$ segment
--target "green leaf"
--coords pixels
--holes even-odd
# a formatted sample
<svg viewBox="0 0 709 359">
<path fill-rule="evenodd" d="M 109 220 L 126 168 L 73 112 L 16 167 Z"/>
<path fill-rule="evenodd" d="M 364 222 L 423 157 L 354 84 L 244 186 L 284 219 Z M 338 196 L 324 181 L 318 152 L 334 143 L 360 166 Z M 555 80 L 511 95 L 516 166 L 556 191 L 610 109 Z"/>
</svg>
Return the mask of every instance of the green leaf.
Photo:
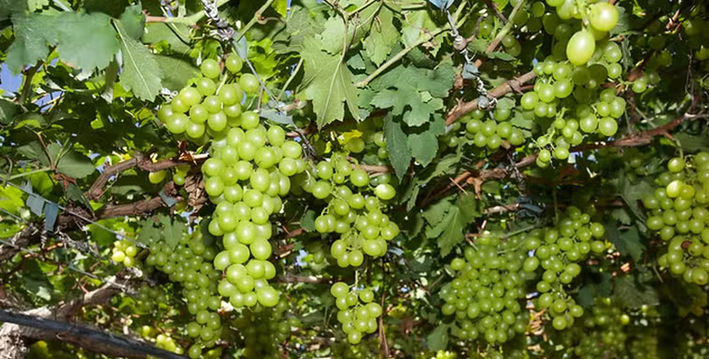
<svg viewBox="0 0 709 359">
<path fill-rule="evenodd" d="M 471 51 L 474 53 L 485 53 L 487 48 L 489 44 L 487 40 L 481 39 L 477 39 L 477 38 L 469 42 L 467 47 L 469 51 Z"/>
<path fill-rule="evenodd" d="M 75 179 L 82 179 L 93 173 L 96 169 L 89 158 L 77 152 L 72 149 L 66 152 L 58 161 L 56 165 L 57 171 Z"/>
<path fill-rule="evenodd" d="M 304 42 L 304 46 L 301 56 L 305 61 L 304 65 L 303 92 L 305 98 L 312 101 L 317 118 L 317 125 L 321 128 L 330 123 L 343 120 L 345 116 L 345 102 L 350 113 L 355 119 L 359 120 L 357 90 L 353 83 L 353 76 L 346 64 L 342 63 L 340 55 L 329 55 L 321 50 L 315 40 L 307 37 Z"/>
<path fill-rule="evenodd" d="M 497 59 L 508 62 L 516 59 L 515 57 L 506 53 L 500 52 L 491 52 L 486 55 L 491 59 Z"/>
<path fill-rule="evenodd" d="M 0 124 L 6 125 L 11 123 L 19 111 L 20 109 L 18 105 L 10 101 L 0 98 Z"/>
<path fill-rule="evenodd" d="M 324 23 L 324 31 L 320 34 L 321 48 L 331 54 L 335 54 L 339 55 L 343 49 L 343 43 L 346 29 L 344 21 L 339 15 L 334 17 L 331 17 Z"/>
<path fill-rule="evenodd" d="M 180 241 L 182 237 L 186 231 L 186 224 L 181 221 L 179 217 L 176 217 L 172 219 L 168 215 L 164 214 L 160 214 L 157 216 L 160 224 L 163 226 L 164 230 L 163 232 L 166 243 L 171 250 L 175 248 Z"/>
<path fill-rule="evenodd" d="M 145 23 L 145 16 L 140 5 L 135 5 L 131 6 L 128 6 L 120 17 L 120 23 L 127 35 L 137 40 L 143 35 Z"/>
<path fill-rule="evenodd" d="M 50 1 L 51 0 L 27 0 L 27 6 L 29 11 L 32 12 L 42 9 L 44 7 L 49 5 Z"/>
<path fill-rule="evenodd" d="M 384 129 L 384 133 L 386 140 L 386 144 L 389 155 L 389 159 L 395 170 L 397 176 L 401 181 L 406 173 L 412 160 L 412 156 L 408 146 L 408 140 L 399 123 L 394 120 L 389 113 L 385 118 Z"/>
<path fill-rule="evenodd" d="M 678 132 L 680 133 L 673 134 L 673 138 L 678 142 L 679 142 L 683 150 L 691 153 L 701 151 L 709 151 L 709 141 L 708 137 L 704 135 L 700 136 L 691 135 L 683 132 Z"/>
<path fill-rule="evenodd" d="M 414 47 L 420 41 L 427 37 L 429 33 L 434 31 L 438 28 L 435 21 L 431 17 L 431 11 L 413 11 L 405 15 L 406 20 L 403 24 L 402 29 L 402 34 L 401 38 L 406 47 Z M 437 40 L 443 37 L 439 35 L 432 42 L 431 48 L 430 50 L 434 55 L 440 48 L 442 42 Z"/>
<path fill-rule="evenodd" d="M 90 14 L 83 14 L 72 12 L 64 12 L 55 19 L 55 31 L 57 35 L 57 50 L 63 60 L 83 69 L 90 70 L 97 68 L 102 69 L 108 66 L 120 47 L 116 34 L 110 23 L 110 17 L 102 13 L 95 12 Z"/>
<path fill-rule="evenodd" d="M 619 225 L 615 220 L 609 220 L 604 223 L 606 234 L 608 238 L 615 246 L 622 255 L 629 255 L 636 261 L 642 260 L 642 254 L 644 253 L 645 247 L 641 242 L 640 236 L 637 227 L 634 226 L 623 232 L 618 229 Z"/>
<path fill-rule="evenodd" d="M 630 19 L 629 15 L 626 11 L 625 7 L 621 6 L 615 6 L 618 12 L 618 21 L 615 27 L 608 32 L 612 35 L 620 34 L 626 32 L 630 30 Z"/>
<path fill-rule="evenodd" d="M 136 238 L 137 241 L 146 245 L 150 245 L 157 242 L 163 238 L 164 233 L 156 224 L 152 217 L 149 217 L 144 220 L 140 230 Z"/>
<path fill-rule="evenodd" d="M 0 187 L 0 208 L 17 215 L 18 210 L 25 205 L 25 203 L 22 197 L 23 197 L 24 192 L 19 189 L 9 186 L 4 187 Z"/>
<path fill-rule="evenodd" d="M 317 213 L 313 210 L 307 210 L 302 216 L 300 220 L 301 227 L 305 229 L 306 231 L 311 232 L 315 231 L 315 218 L 317 217 Z"/>
<path fill-rule="evenodd" d="M 146 23 L 144 29 L 142 39 L 144 43 L 153 45 L 154 47 L 158 47 L 160 43 L 166 44 L 166 48 L 169 44 L 169 51 L 178 54 L 188 54 L 191 49 L 190 45 L 182 40 L 184 39 L 189 40 L 190 27 L 186 24 L 174 23 L 169 24 L 163 23 Z"/>
<path fill-rule="evenodd" d="M 0 0 L 0 21 L 4 21 L 12 16 L 10 15 L 23 13 L 28 9 L 28 3 L 24 1 L 12 0 Z"/>
<path fill-rule="evenodd" d="M 392 49 L 393 45 L 397 43 L 399 36 L 397 29 L 394 25 L 394 13 L 386 6 L 382 6 L 379 11 L 377 18 L 368 35 L 363 42 L 363 47 L 366 54 L 375 65 L 380 66 L 386 60 Z"/>
<path fill-rule="evenodd" d="M 426 336 L 426 342 L 430 350 L 434 352 L 444 350 L 447 348 L 449 340 L 449 326 L 446 324 L 441 324 L 436 327 L 430 334 Z"/>
<path fill-rule="evenodd" d="M 48 49 L 47 44 L 55 45 L 57 41 L 57 37 L 55 37 L 55 17 L 36 14 L 26 15 L 22 14 L 13 16 L 12 20 L 15 33 L 15 40 L 10 46 L 7 51 L 6 64 L 13 74 L 20 74 L 25 65 L 33 65 L 47 57 L 48 53 Z"/>
<path fill-rule="evenodd" d="M 437 137 L 445 132 L 445 122 L 442 117 L 438 116 L 435 121 L 429 122 L 428 128 L 424 132 L 411 134 L 408 137 L 408 146 L 414 158 L 424 167 L 428 166 L 437 154 L 439 145 Z"/>
<path fill-rule="evenodd" d="M 123 28 L 120 21 L 116 21 L 116 27 L 120 35 L 123 63 L 123 71 L 121 75 L 121 85 L 127 89 L 132 91 L 137 97 L 144 100 L 153 101 L 162 88 L 161 79 L 162 73 L 158 64 L 153 54 L 144 46 L 139 42 L 128 35 Z"/>
<path fill-rule="evenodd" d="M 288 9 L 288 5 L 290 1 L 286 0 L 277 0 L 272 3 L 271 7 L 283 17 L 285 18 L 287 15 Z"/>
<path fill-rule="evenodd" d="M 188 81 L 195 77 L 199 74 L 199 70 L 192 62 L 190 58 L 181 59 L 169 56 L 155 55 L 153 57 L 159 66 L 162 77 L 162 86 L 163 86 L 173 91 L 178 91 L 187 85 Z"/>
<path fill-rule="evenodd" d="M 658 294 L 654 288 L 637 282 L 631 276 L 625 276 L 616 278 L 613 296 L 627 307 L 632 308 L 638 308 L 644 305 L 653 306 L 659 304 L 659 299 Z"/>
<path fill-rule="evenodd" d="M 424 211 L 422 215 L 426 220 L 432 227 L 437 225 L 441 223 L 445 218 L 447 213 L 451 208 L 453 206 L 452 203 L 446 200 L 442 200 L 431 205 Z"/>
</svg>

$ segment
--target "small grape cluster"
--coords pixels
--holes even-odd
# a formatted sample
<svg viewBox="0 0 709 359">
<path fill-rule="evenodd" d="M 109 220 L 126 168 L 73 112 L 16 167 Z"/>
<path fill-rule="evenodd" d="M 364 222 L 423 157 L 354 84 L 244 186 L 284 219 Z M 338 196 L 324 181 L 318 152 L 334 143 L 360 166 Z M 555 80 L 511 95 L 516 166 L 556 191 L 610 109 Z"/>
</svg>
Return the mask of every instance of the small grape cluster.
<svg viewBox="0 0 709 359">
<path fill-rule="evenodd" d="M 157 347 L 180 355 L 184 354 L 184 348 L 179 345 L 169 334 L 161 334 L 163 333 L 157 335 L 155 342 Z"/>
<path fill-rule="evenodd" d="M 233 321 L 234 326 L 241 333 L 244 349 L 242 354 L 244 358 L 271 358 L 275 359 L 283 357 L 279 350 L 279 345 L 289 338 L 293 328 L 299 328 L 301 324 L 300 320 L 295 317 L 286 317 L 286 312 L 288 309 L 288 302 L 282 298 L 275 306 L 271 307 L 256 306 L 251 310 L 243 310 L 239 318 Z"/>
<path fill-rule="evenodd" d="M 373 189 L 374 195 L 364 196 L 361 191 L 370 184 L 369 175 L 364 169 L 352 165 L 345 157 L 336 155 L 329 161 L 321 161 L 315 167 L 314 174 L 301 177 L 301 187 L 318 199 L 327 200 L 329 204 L 314 221 L 315 230 L 321 233 L 336 233 L 342 236 L 331 244 L 330 252 L 340 267 L 359 266 L 364 262 L 364 254 L 374 257 L 380 257 L 387 253 L 387 242 L 399 234 L 399 228 L 381 209 L 381 201 L 391 200 L 397 192 L 390 184 L 380 183 Z M 356 194 L 345 182 L 352 185 Z"/>
<path fill-rule="evenodd" d="M 630 321 L 630 317 L 622 312 L 620 308 L 608 298 L 597 298 L 591 310 L 579 319 L 579 323 L 562 332 L 555 332 L 552 336 L 551 341 L 563 345 L 565 355 L 571 355 L 575 358 L 586 359 L 621 358 L 627 357 L 626 345 L 628 325 Z"/>
<path fill-rule="evenodd" d="M 379 342 L 374 338 L 370 339 L 365 338 L 357 345 L 352 345 L 346 341 L 335 341 L 330 347 L 332 358 L 353 359 L 374 359 L 379 358 Z"/>
<path fill-rule="evenodd" d="M 455 278 L 441 288 L 438 294 L 443 299 L 442 314 L 447 315 L 455 315 L 456 323 L 452 330 L 452 335 L 464 340 L 484 339 L 488 343 L 493 345 L 505 343 L 516 335 L 524 332 L 528 322 L 527 313 L 520 304 L 527 294 L 524 288 L 527 277 L 521 270 L 524 259 L 524 253 L 520 251 L 515 240 L 502 241 L 500 236 L 492 233 L 485 233 L 477 239 L 476 247 L 465 247 L 464 258 L 454 258 L 449 266 L 455 273 Z"/>
<path fill-rule="evenodd" d="M 579 263 L 585 260 L 591 251 L 595 253 L 602 253 L 608 249 L 602 239 L 605 234 L 605 229 L 601 223 L 591 222 L 591 217 L 589 213 L 584 213 L 576 207 L 571 206 L 566 209 L 566 216 L 561 219 L 556 226 L 532 230 L 527 234 L 524 244 L 526 250 L 534 251 L 534 255 L 524 259 L 523 270 L 529 273 L 536 273 L 540 267 L 544 270 L 539 282 L 535 285 L 540 295 L 535 301 L 535 307 L 539 309 L 547 309 L 553 319 L 552 324 L 555 329 L 562 330 L 573 325 L 574 319 L 582 316 L 584 311 L 564 289 L 580 274 L 582 269 Z"/>
<path fill-rule="evenodd" d="M 382 307 L 374 301 L 375 296 L 373 291 L 369 288 L 365 288 L 357 290 L 350 290 L 349 286 L 343 282 L 336 282 L 331 287 L 330 292 L 336 299 L 336 306 L 339 310 L 337 317 L 338 322 L 341 323 L 343 331 L 347 336 L 349 343 L 354 344 L 360 343 L 364 334 L 370 334 L 376 332 L 378 327 L 377 318 L 383 314 Z"/>
<path fill-rule="evenodd" d="M 655 180 L 661 187 L 643 198 L 643 205 L 650 213 L 645 223 L 649 229 L 657 232 L 661 240 L 667 243 L 667 252 L 659 257 L 658 262 L 662 268 L 668 268 L 672 275 L 683 278 L 686 282 L 701 285 L 709 284 L 709 213 L 709 156 L 708 152 L 700 152 L 690 158 L 689 164 L 685 158 L 671 158 L 667 165 L 668 171 L 661 174 Z"/>
<path fill-rule="evenodd" d="M 503 145 L 503 141 L 507 141 L 511 146 L 519 146 L 525 143 L 525 137 L 523 132 L 519 129 L 513 126 L 509 120 L 512 114 L 511 106 L 503 106 L 499 104 L 489 117 L 487 112 L 477 109 L 460 118 L 460 120 L 453 124 L 450 133 L 451 137 L 443 140 L 447 142 L 449 147 L 454 147 L 458 145 L 457 137 L 453 136 L 461 126 L 465 126 L 465 134 L 468 139 L 472 140 L 473 145 L 478 148 L 487 148 L 491 150 L 496 150 Z"/>
<path fill-rule="evenodd" d="M 457 357 L 456 353 L 454 352 L 442 350 L 438 350 L 435 355 L 432 359 L 456 359 Z"/>
<path fill-rule="evenodd" d="M 139 289 L 137 300 L 138 304 L 137 310 L 141 313 L 155 313 L 155 306 L 159 303 L 167 303 L 168 299 L 164 292 L 159 289 L 155 287 L 148 286 L 144 286 Z"/>
<path fill-rule="evenodd" d="M 120 241 L 115 241 L 112 250 L 111 260 L 117 263 L 122 264 L 126 267 L 132 267 L 136 265 L 136 261 L 135 257 L 139 251 L 138 247 L 133 243 L 127 240 L 118 240 Z"/>
</svg>

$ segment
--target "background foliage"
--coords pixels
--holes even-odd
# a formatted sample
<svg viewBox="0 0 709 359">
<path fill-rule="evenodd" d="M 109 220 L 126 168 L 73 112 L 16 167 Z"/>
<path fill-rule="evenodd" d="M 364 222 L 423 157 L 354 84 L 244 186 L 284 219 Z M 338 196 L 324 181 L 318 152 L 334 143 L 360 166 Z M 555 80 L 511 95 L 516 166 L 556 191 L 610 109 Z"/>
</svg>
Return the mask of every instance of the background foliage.
<svg viewBox="0 0 709 359">
<path fill-rule="evenodd" d="M 358 0 L 179 1 L 0 0 L 0 62 L 24 81 L 16 94 L 0 89 L 0 322 L 0 352 L 9 357 L 243 357 L 310 357 L 701 358 L 707 356 L 706 291 L 709 280 L 709 144 L 706 119 L 709 59 L 707 4 L 689 1 L 497 0 L 422 1 Z M 249 279 L 235 269 L 235 243 L 254 234 L 230 224 L 233 206 L 248 199 L 229 200 L 221 178 L 229 177 L 228 153 L 266 172 L 264 181 L 241 177 L 244 190 L 263 186 L 265 222 L 253 227 L 258 245 L 245 250 Z M 122 335 L 111 339 L 96 333 L 14 326 L 14 313 Z M 237 222 L 259 221 L 253 213 Z"/>
</svg>

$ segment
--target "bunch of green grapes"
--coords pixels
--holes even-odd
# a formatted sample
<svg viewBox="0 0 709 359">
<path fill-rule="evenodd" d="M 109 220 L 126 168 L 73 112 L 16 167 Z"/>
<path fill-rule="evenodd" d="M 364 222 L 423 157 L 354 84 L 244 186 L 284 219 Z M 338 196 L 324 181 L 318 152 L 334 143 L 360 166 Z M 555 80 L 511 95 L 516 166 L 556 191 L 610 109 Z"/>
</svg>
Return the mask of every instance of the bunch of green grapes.
<svg viewBox="0 0 709 359">
<path fill-rule="evenodd" d="M 212 246 L 205 245 L 204 235 L 198 228 L 190 235 L 184 235 L 174 248 L 163 240 L 150 244 L 150 253 L 146 259 L 146 265 L 154 266 L 159 270 L 168 275 L 171 281 L 182 284 L 182 294 L 186 301 L 188 312 L 196 318 L 185 327 L 188 335 L 208 347 L 212 347 L 221 334 L 222 326 L 221 319 L 217 312 L 221 307 L 221 299 L 217 292 L 217 284 L 221 276 L 220 271 L 216 270 L 212 264 L 216 251 Z"/>
<path fill-rule="evenodd" d="M 300 186 L 316 198 L 327 201 L 328 205 L 315 220 L 315 229 L 320 233 L 336 233 L 340 235 L 339 239 L 332 243 L 330 252 L 340 267 L 359 266 L 364 262 L 364 254 L 374 257 L 380 257 L 387 253 L 387 242 L 399 235 L 399 228 L 382 210 L 382 201 L 391 200 L 397 192 L 389 183 L 381 183 L 372 189 L 370 194 L 363 195 L 370 186 L 369 174 L 362 168 L 355 166 L 343 155 L 335 155 L 328 161 L 322 161 L 317 164 L 312 172 L 300 177 Z"/>
<path fill-rule="evenodd" d="M 450 351 L 438 350 L 435 355 L 432 359 L 456 359 L 457 357 L 457 355 L 453 352 Z"/>
<path fill-rule="evenodd" d="M 198 143 L 204 143 L 211 137 L 217 137 L 230 127 L 238 126 L 240 122 L 258 123 L 258 116 L 254 113 L 250 113 L 245 116 L 241 104 L 245 93 L 255 93 L 260 86 L 254 75 L 248 73 L 240 75 L 243 63 L 237 55 L 232 54 L 225 60 L 225 66 L 229 73 L 223 74 L 218 62 L 213 59 L 205 59 L 200 66 L 202 76 L 192 80 L 192 85 L 184 88 L 168 104 L 161 106 L 158 112 L 158 119 L 165 124 L 166 128 L 175 135 L 185 135 L 189 139 Z M 239 81 L 234 82 L 239 75 Z"/>
<path fill-rule="evenodd" d="M 459 129 L 465 126 L 465 135 L 472 143 L 476 148 L 487 148 L 491 150 L 496 150 L 503 145 L 503 141 L 507 141 L 511 146 L 519 146 L 525 143 L 525 137 L 523 132 L 519 129 L 513 126 L 509 120 L 512 114 L 512 106 L 503 106 L 499 105 L 493 112 L 486 112 L 480 109 L 477 109 L 460 118 L 460 120 L 453 124 L 447 136 L 443 136 L 443 141 L 450 147 L 454 147 L 458 145 L 459 141 L 456 135 Z"/>
<path fill-rule="evenodd" d="M 573 325 L 575 318 L 581 317 L 584 313 L 583 308 L 577 304 L 566 289 L 581 272 L 582 268 L 579 264 L 585 260 L 591 251 L 595 253 L 604 253 L 607 249 L 603 239 L 606 230 L 600 223 L 592 222 L 590 214 L 584 213 L 576 207 L 571 206 L 566 209 L 565 215 L 555 226 L 532 230 L 527 234 L 524 244 L 525 250 L 534 251 L 534 255 L 524 259 L 523 270 L 529 273 L 535 273 L 543 269 L 542 276 L 535 286 L 540 295 L 535 301 L 535 307 L 539 309 L 546 309 L 553 319 L 552 324 L 556 330 L 562 330 Z"/>
<path fill-rule="evenodd" d="M 330 292 L 336 299 L 336 306 L 339 310 L 337 317 L 338 322 L 341 323 L 343 332 L 347 335 L 349 343 L 354 344 L 358 344 L 362 341 L 363 334 L 370 334 L 376 332 L 378 328 L 377 319 L 383 312 L 381 306 L 374 301 L 375 297 L 374 292 L 369 288 L 358 289 L 354 288 L 350 289 L 346 283 L 342 282 L 336 282 L 331 287 Z"/>
<path fill-rule="evenodd" d="M 233 321 L 234 326 L 241 333 L 244 350 L 242 354 L 244 358 L 281 358 L 282 356 L 279 350 L 279 345 L 289 338 L 292 330 L 301 326 L 300 320 L 295 317 L 286 317 L 286 312 L 288 309 L 288 303 L 285 299 L 281 299 L 275 306 L 266 308 L 258 305 L 251 310 L 243 310 L 239 318 Z"/>
<path fill-rule="evenodd" d="M 138 304 L 138 311 L 142 313 L 151 313 L 151 314 L 155 312 L 155 306 L 159 303 L 167 303 L 168 298 L 164 292 L 155 287 L 151 286 L 144 286 L 139 289 L 137 300 Z"/>
<path fill-rule="evenodd" d="M 493 345 L 505 343 L 516 335 L 524 332 L 528 322 L 528 314 L 520 303 L 526 296 L 525 284 L 527 279 L 522 271 L 522 267 L 525 256 L 516 239 L 502 241 L 500 236 L 490 233 L 486 233 L 478 238 L 475 247 L 465 247 L 463 258 L 454 258 L 449 267 L 455 272 L 455 277 L 451 282 L 444 285 L 438 293 L 445 303 L 442 307 L 443 315 L 455 315 L 456 323 L 451 334 L 463 340 L 483 339 L 488 343 Z"/>
<path fill-rule="evenodd" d="M 659 359 L 659 355 L 658 351 L 659 345 L 657 328 L 639 327 L 631 332 L 632 336 L 628 340 L 626 347 L 631 359 Z"/>
<path fill-rule="evenodd" d="M 542 28 L 542 18 L 546 11 L 546 7 L 543 1 L 536 1 L 524 4 L 510 20 L 525 33 L 534 34 L 538 33 Z M 503 37 L 501 42 L 507 53 L 516 57 L 520 55 L 522 51 L 522 48 L 520 43 L 513 34 L 508 34 Z M 521 0 L 513 0 L 509 2 L 513 6 L 517 6 Z"/>
<path fill-rule="evenodd" d="M 346 359 L 372 359 L 379 358 L 379 341 L 375 338 L 365 338 L 357 345 L 352 345 L 346 341 L 335 341 L 330 347 L 332 357 Z"/>
<path fill-rule="evenodd" d="M 524 117 L 528 120 L 534 120 L 546 133 L 537 139 L 536 146 L 539 150 L 537 164 L 541 167 L 548 166 L 552 157 L 564 161 L 570 156 L 569 147 L 581 144 L 587 136 L 596 135 L 604 138 L 615 135 L 618 129 L 617 119 L 625 112 L 625 100 L 616 96 L 617 90 L 613 87 L 606 87 L 606 81 L 620 78 L 623 70 L 619 62 L 622 57 L 622 51 L 617 43 L 607 40 L 607 32 L 614 27 L 617 21 L 617 11 L 614 6 L 606 3 L 599 3 L 589 6 L 577 7 L 578 1 L 550 0 L 546 3 L 557 8 L 557 13 L 546 13 L 543 18 L 544 30 L 554 37 L 555 43 L 549 56 L 535 64 L 534 71 L 538 77 L 533 90 L 524 94 L 520 101 Z M 589 19 L 590 28 L 576 31 L 581 25 L 580 21 L 570 18 Z"/>
<path fill-rule="evenodd" d="M 136 261 L 135 256 L 139 253 L 139 248 L 133 243 L 127 240 L 118 240 L 120 241 L 115 241 L 112 250 L 111 260 L 117 263 L 122 264 L 126 267 L 132 267 L 136 265 Z"/>
<path fill-rule="evenodd" d="M 213 142 L 211 156 L 201 167 L 205 178 L 205 188 L 212 203 L 216 204 L 213 218 L 209 225 L 210 234 L 222 237 L 223 250 L 214 259 L 214 268 L 227 273 L 219 286 L 220 295 L 228 298 L 234 307 L 254 306 L 257 302 L 268 307 L 278 304 L 279 293 L 267 281 L 276 276 L 276 267 L 268 260 L 273 252 L 269 240 L 272 234 L 271 215 L 281 211 L 283 197 L 290 192 L 291 182 L 289 177 L 303 171 L 305 167 L 300 144 L 285 138 L 285 131 L 276 125 L 268 128 L 258 124 L 258 120 L 247 127 L 243 121 L 240 126 L 229 129 L 226 140 Z"/>
<path fill-rule="evenodd" d="M 661 267 L 668 268 L 672 275 L 683 278 L 686 282 L 700 285 L 709 284 L 709 208 L 709 152 L 700 152 L 693 156 L 671 158 L 667 165 L 668 171 L 661 174 L 656 178 L 656 183 L 661 186 L 643 199 L 643 205 L 649 212 L 646 224 L 649 229 L 657 232 L 658 236 L 667 244 L 667 252 L 661 256 L 658 261 Z"/>
<path fill-rule="evenodd" d="M 155 343 L 157 347 L 180 355 L 184 354 L 184 348 L 179 345 L 169 334 L 164 334 L 162 333 L 157 335 Z M 149 355 L 148 358 L 152 358 Z"/>
</svg>

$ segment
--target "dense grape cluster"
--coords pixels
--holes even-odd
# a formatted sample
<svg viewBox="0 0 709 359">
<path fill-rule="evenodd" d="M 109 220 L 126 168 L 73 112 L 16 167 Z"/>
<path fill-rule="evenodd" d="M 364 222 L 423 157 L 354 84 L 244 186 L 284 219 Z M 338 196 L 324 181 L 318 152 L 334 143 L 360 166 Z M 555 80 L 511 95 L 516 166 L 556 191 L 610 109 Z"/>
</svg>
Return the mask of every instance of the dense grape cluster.
<svg viewBox="0 0 709 359">
<path fill-rule="evenodd" d="M 242 354 L 244 358 L 262 358 L 266 359 L 271 358 L 282 358 L 279 345 L 289 338 L 293 328 L 297 328 L 301 326 L 300 320 L 295 317 L 287 317 L 288 303 L 282 298 L 275 306 L 266 308 L 267 307 L 257 306 L 252 310 L 243 310 L 240 314 L 239 318 L 233 321 L 234 326 L 241 333 L 244 350 Z"/>
<path fill-rule="evenodd" d="M 245 306 L 252 307 L 258 302 L 269 307 L 277 304 L 279 293 L 266 282 L 276 276 L 276 267 L 268 260 L 273 252 L 269 240 L 272 234 L 271 215 L 281 210 L 282 198 L 290 192 L 291 183 L 289 177 L 304 170 L 305 164 L 301 158 L 302 148 L 298 143 L 286 139 L 282 128 L 274 126 L 267 129 L 256 122 L 253 126 L 230 128 L 225 141 L 214 141 L 211 157 L 203 164 L 202 171 L 205 177 L 205 188 L 216 208 L 208 229 L 212 235 L 221 236 L 224 250 L 218 253 L 214 261 L 215 268 L 226 273 L 226 277 L 220 282 L 219 293 L 230 300 L 231 304 L 238 308 Z"/>
<path fill-rule="evenodd" d="M 328 205 L 315 220 L 315 230 L 321 233 L 336 233 L 340 235 L 339 239 L 332 243 L 330 251 L 340 267 L 359 266 L 364 262 L 364 254 L 376 258 L 384 255 L 388 247 L 387 242 L 399 234 L 399 227 L 381 210 L 383 201 L 392 199 L 397 192 L 389 183 L 379 183 L 373 190 L 373 195 L 363 195 L 370 183 L 369 174 L 363 169 L 352 164 L 345 156 L 333 155 L 330 161 L 322 161 L 318 163 L 312 173 L 303 174 L 299 179 L 301 187 L 318 199 L 327 201 Z"/>
<path fill-rule="evenodd" d="M 353 288 L 350 290 L 349 286 L 343 282 L 336 282 L 331 287 L 330 292 L 336 299 L 336 306 L 339 310 L 337 317 L 338 322 L 341 323 L 343 332 L 347 335 L 347 340 L 352 344 L 356 344 L 360 343 L 364 334 L 370 334 L 376 332 L 378 327 L 377 318 L 382 315 L 382 307 L 374 301 L 375 297 L 374 292 L 369 288 L 357 289 Z"/>
<path fill-rule="evenodd" d="M 200 346 L 212 347 L 221 335 L 222 327 L 221 319 L 217 311 L 221 306 L 221 299 L 217 292 L 217 284 L 221 273 L 215 269 L 212 263 L 216 251 L 214 247 L 206 245 L 204 235 L 200 230 L 195 230 L 191 235 L 185 234 L 174 247 L 162 240 L 156 243 L 150 243 L 151 252 L 146 259 L 146 265 L 154 266 L 162 272 L 168 275 L 171 281 L 182 284 L 182 294 L 187 303 L 187 310 L 195 319 L 186 326 L 186 331 L 189 337 L 193 338 L 201 344 L 194 344 Z"/>
<path fill-rule="evenodd" d="M 701 152 L 690 158 L 689 164 L 685 158 L 676 157 L 670 160 L 667 165 L 668 170 L 657 177 L 656 182 L 661 186 L 643 199 L 643 205 L 650 212 L 645 224 L 649 229 L 656 232 L 661 240 L 667 243 L 667 252 L 658 258 L 660 266 L 668 269 L 672 275 L 683 278 L 686 282 L 702 285 L 709 283 L 709 214 L 709 153 Z"/>
<path fill-rule="evenodd" d="M 536 163 L 541 167 L 548 166 L 552 158 L 565 161 L 570 155 L 569 150 L 571 146 L 581 144 L 586 136 L 593 135 L 608 137 L 615 135 L 618 128 L 617 120 L 625 111 L 625 101 L 616 95 L 616 89 L 612 87 L 604 88 L 607 79 L 617 80 L 622 73 L 622 67 L 619 63 L 622 57 L 620 46 L 614 42 L 607 40 L 607 32 L 615 26 L 618 15 L 614 6 L 606 3 L 597 3 L 588 7 L 578 8 L 578 1 L 550 0 L 548 4 L 557 8 L 557 12 L 544 14 L 542 22 L 545 31 L 556 39 L 551 55 L 535 64 L 534 71 L 538 77 L 533 91 L 525 93 L 520 101 L 524 117 L 546 128 L 546 134 L 537 139 L 536 145 L 540 150 Z M 578 30 L 582 23 L 576 19 L 589 18 L 590 28 Z"/>
<path fill-rule="evenodd" d="M 526 250 L 534 251 L 534 255 L 524 259 L 523 271 L 532 273 L 543 270 L 540 280 L 536 284 L 536 288 L 540 295 L 535 300 L 535 307 L 539 309 L 546 309 L 553 319 L 552 324 L 555 329 L 562 330 L 573 325 L 575 319 L 581 317 L 584 313 L 583 307 L 579 306 L 566 290 L 582 270 L 580 263 L 586 259 L 590 252 L 601 253 L 607 249 L 603 239 L 606 230 L 600 223 L 592 222 L 590 214 L 584 213 L 576 207 L 571 206 L 566 209 L 566 215 L 555 226 L 532 230 L 526 236 L 524 244 Z"/>
<path fill-rule="evenodd" d="M 301 145 L 294 141 L 286 139 L 286 132 L 279 126 L 262 126 L 258 113 L 241 108 L 244 92 L 254 94 L 259 88 L 258 80 L 253 74 L 241 74 L 237 84 L 234 80 L 242 68 L 241 58 L 233 54 L 226 59 L 225 66 L 228 72 L 224 74 L 215 60 L 207 59 L 201 65 L 202 76 L 194 80 L 194 86 L 185 87 L 168 105 L 162 106 L 157 115 L 170 131 L 176 134 L 186 133 L 188 138 L 198 143 L 204 142 L 209 137 L 213 138 L 209 158 L 201 167 L 206 192 L 210 200 L 216 207 L 208 228 L 211 235 L 222 236 L 223 250 L 214 257 L 214 268 L 226 274 L 218 286 L 218 293 L 229 300 L 234 307 L 252 307 L 258 303 L 264 306 L 276 306 L 280 293 L 266 282 L 277 274 L 275 266 L 268 261 L 273 250 L 269 241 L 272 234 L 270 217 L 281 210 L 283 197 L 290 192 L 291 183 L 289 177 L 305 170 Z M 184 183 L 184 171 L 177 171 L 173 177 L 176 182 Z M 218 88 L 214 80 L 221 82 Z"/>
<path fill-rule="evenodd" d="M 455 278 L 440 289 L 439 295 L 445 303 L 442 307 L 442 314 L 447 315 L 455 315 L 456 325 L 452 331 L 453 335 L 464 340 L 484 339 L 489 344 L 501 344 L 526 330 L 528 314 L 520 303 L 526 297 L 525 283 L 528 277 L 521 271 L 525 255 L 519 248 L 517 240 L 503 240 L 495 234 L 487 233 L 477 240 L 476 247 L 467 247 L 464 252 L 464 258 L 454 258 L 449 266 L 455 273 Z"/>
<path fill-rule="evenodd" d="M 562 332 L 558 332 L 551 337 L 552 341 L 563 345 L 563 350 L 555 357 L 563 357 L 572 353 L 573 357 L 581 359 L 628 358 L 626 349 L 627 331 L 629 327 L 630 317 L 626 314 L 608 298 L 598 299 L 591 310 L 580 318 L 577 324 Z"/>
</svg>

